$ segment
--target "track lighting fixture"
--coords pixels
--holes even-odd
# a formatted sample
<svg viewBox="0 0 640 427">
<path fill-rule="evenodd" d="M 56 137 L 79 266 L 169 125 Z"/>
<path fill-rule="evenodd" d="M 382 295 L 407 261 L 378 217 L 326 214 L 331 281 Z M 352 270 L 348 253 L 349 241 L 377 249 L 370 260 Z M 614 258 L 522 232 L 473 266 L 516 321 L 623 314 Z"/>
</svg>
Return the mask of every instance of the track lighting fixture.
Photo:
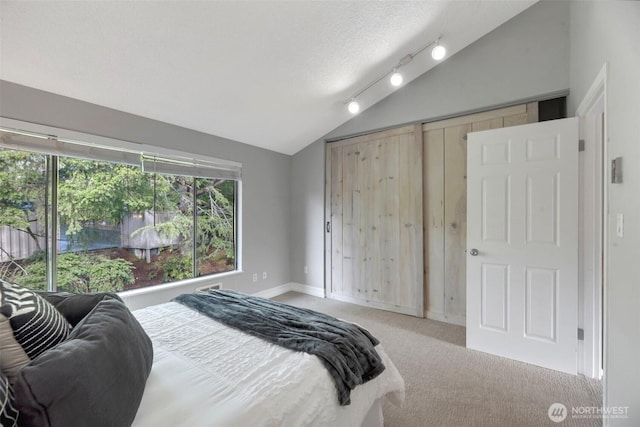
<svg viewBox="0 0 640 427">
<path fill-rule="evenodd" d="M 352 114 L 357 114 L 360 110 L 360 106 L 356 99 L 358 97 L 367 90 L 379 82 L 390 74 L 389 80 L 392 86 L 397 87 L 403 84 L 403 75 L 398 70 L 399 68 L 408 64 L 417 55 L 426 49 L 430 46 L 435 45 L 435 46 L 432 50 L 432 59 L 439 60 L 443 59 L 446 54 L 446 49 L 439 42 L 441 37 L 440 37 L 428 43 L 416 51 L 408 54 L 401 58 L 391 71 L 384 74 L 353 95 L 346 103 L 348 111 Z"/>
</svg>

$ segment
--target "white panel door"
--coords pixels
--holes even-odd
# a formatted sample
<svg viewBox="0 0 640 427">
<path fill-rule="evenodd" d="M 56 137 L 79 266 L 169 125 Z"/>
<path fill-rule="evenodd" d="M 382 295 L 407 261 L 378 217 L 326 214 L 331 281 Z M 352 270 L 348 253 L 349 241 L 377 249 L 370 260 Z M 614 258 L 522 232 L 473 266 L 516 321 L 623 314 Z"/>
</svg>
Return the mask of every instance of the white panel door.
<svg viewBox="0 0 640 427">
<path fill-rule="evenodd" d="M 577 372 L 578 240 L 578 118 L 571 118 L 468 134 L 467 161 L 467 347 L 509 358 L 573 374 Z"/>
</svg>

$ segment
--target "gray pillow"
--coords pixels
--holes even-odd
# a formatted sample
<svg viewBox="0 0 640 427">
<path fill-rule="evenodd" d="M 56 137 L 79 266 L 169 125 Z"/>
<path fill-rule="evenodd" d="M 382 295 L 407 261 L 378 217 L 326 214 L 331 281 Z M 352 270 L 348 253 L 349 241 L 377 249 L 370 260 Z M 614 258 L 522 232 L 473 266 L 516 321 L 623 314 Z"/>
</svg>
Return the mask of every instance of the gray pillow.
<svg viewBox="0 0 640 427">
<path fill-rule="evenodd" d="M 101 301 L 105 299 L 115 299 L 122 302 L 120 297 L 115 293 L 109 293 L 105 292 L 99 293 L 92 293 L 76 294 L 64 292 L 39 292 L 37 293 L 50 303 L 65 317 L 72 327 L 74 327 Z"/>
<path fill-rule="evenodd" d="M 68 340 L 42 354 L 21 370 L 14 385 L 16 405 L 21 415 L 21 426 L 26 427 L 66 427 L 83 426 L 101 427 L 130 426 L 137 412 L 152 364 L 153 352 L 151 341 L 136 319 L 122 302 L 112 299 L 103 299 L 72 331 Z"/>
</svg>

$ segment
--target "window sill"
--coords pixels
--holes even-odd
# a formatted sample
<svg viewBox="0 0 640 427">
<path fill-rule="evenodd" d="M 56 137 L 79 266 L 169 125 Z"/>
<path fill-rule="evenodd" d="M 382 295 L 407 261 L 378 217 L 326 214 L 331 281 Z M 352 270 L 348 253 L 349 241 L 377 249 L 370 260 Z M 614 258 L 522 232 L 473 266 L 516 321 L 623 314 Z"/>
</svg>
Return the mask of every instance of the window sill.
<svg viewBox="0 0 640 427">
<path fill-rule="evenodd" d="M 197 285 L 203 286 L 217 282 L 224 278 L 243 273 L 239 270 L 234 270 L 226 272 L 194 278 L 168 283 L 150 286 L 143 288 L 119 292 L 118 295 L 124 299 L 137 296 L 151 294 L 155 292 L 160 292 L 172 289 L 187 287 Z"/>
</svg>

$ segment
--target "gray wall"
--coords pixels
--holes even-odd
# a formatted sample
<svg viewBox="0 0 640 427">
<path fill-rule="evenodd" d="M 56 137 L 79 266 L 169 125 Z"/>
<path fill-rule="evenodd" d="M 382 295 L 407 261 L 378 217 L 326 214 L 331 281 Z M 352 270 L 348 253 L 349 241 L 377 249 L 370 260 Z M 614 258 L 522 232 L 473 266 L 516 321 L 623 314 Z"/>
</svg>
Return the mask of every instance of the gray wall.
<svg viewBox="0 0 640 427">
<path fill-rule="evenodd" d="M 323 269 L 319 266 L 307 275 L 302 274 L 305 265 L 317 265 L 324 256 L 324 236 L 321 212 L 323 206 L 314 207 L 324 196 L 325 139 L 360 133 L 416 121 L 427 121 L 441 117 L 514 102 L 552 93 L 565 92 L 569 86 L 569 4 L 565 2 L 558 3 L 542 2 L 533 6 L 425 74 L 293 156 L 292 181 L 295 187 L 291 197 L 293 203 L 291 260 L 292 280 L 306 285 L 323 287 Z"/>
<path fill-rule="evenodd" d="M 640 130 L 640 2 L 607 2 L 572 2 L 571 7 L 571 48 L 569 113 L 574 113 L 605 62 L 608 67 L 606 125 L 608 129 L 609 145 L 606 158 L 624 157 L 624 184 L 608 184 L 609 200 L 607 226 L 609 239 L 607 272 L 608 276 L 605 292 L 605 394 L 605 405 L 629 407 L 628 418 L 609 420 L 609 426 L 639 426 L 640 420 L 640 265 L 638 256 L 640 252 Z M 624 238 L 616 237 L 615 218 L 618 213 L 624 214 Z"/>
<path fill-rule="evenodd" d="M 244 273 L 227 277 L 222 281 L 224 286 L 248 293 L 252 293 L 290 282 L 290 248 L 291 186 L 291 157 L 238 142 L 210 135 L 46 92 L 0 80 L 0 116 L 8 118 L 124 140 L 137 142 L 236 161 L 243 163 L 242 204 L 242 253 Z M 167 290 L 127 301 L 133 308 L 166 301 L 178 294 L 190 290 L 184 288 Z M 252 283 L 252 273 L 258 273 L 258 283 Z M 266 270 L 268 279 L 262 281 L 262 274 Z"/>
<path fill-rule="evenodd" d="M 321 288 L 324 287 L 324 184 L 324 158 L 325 152 L 323 143 L 316 143 L 310 145 L 296 154 L 292 163 L 292 190 L 291 194 L 292 208 L 292 216 L 291 231 L 292 235 L 291 256 L 291 277 L 293 282 Z M 307 266 L 308 273 L 304 273 Z"/>
</svg>

